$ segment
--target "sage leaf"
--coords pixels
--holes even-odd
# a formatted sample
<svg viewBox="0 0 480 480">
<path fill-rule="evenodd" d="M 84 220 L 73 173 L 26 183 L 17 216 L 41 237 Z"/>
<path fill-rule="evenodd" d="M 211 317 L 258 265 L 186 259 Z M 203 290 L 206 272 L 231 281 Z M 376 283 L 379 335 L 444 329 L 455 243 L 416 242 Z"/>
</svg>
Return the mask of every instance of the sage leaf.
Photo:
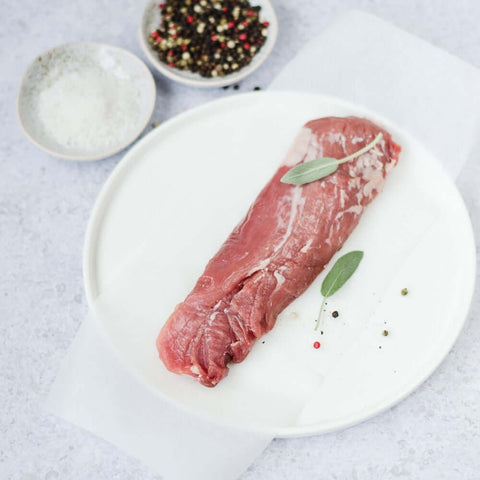
<svg viewBox="0 0 480 480">
<path fill-rule="evenodd" d="M 281 178 L 281 182 L 286 183 L 300 185 L 313 182 L 334 173 L 337 169 L 339 164 L 338 159 L 326 157 L 312 160 L 298 165 L 290 170 Z"/>
<path fill-rule="evenodd" d="M 321 287 L 321 292 L 324 297 L 330 297 L 343 286 L 350 277 L 351 277 L 358 267 L 363 257 L 363 251 L 352 251 L 339 258 L 325 278 Z"/>
<path fill-rule="evenodd" d="M 326 299 L 335 293 L 344 285 L 357 269 L 364 255 L 363 251 L 351 251 L 338 259 L 323 281 L 321 287 L 321 293 L 323 296 L 323 300 L 321 305 L 319 314 L 316 321 L 315 330 L 317 330 L 321 320 L 322 313 L 324 310 Z"/>
<path fill-rule="evenodd" d="M 324 157 L 311 160 L 297 165 L 291 169 L 281 178 L 281 182 L 284 183 L 300 185 L 307 184 L 325 177 L 335 172 L 340 164 L 350 161 L 367 152 L 377 144 L 380 142 L 383 137 L 382 133 L 378 133 L 374 140 L 356 152 L 341 159 L 337 159 L 329 157 Z"/>
</svg>

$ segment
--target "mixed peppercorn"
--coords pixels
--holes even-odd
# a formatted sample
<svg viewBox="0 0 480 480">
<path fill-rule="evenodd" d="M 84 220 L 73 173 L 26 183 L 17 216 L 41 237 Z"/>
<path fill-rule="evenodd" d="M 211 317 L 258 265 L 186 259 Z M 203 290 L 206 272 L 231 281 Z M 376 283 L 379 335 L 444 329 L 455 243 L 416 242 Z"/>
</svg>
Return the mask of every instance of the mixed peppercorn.
<svg viewBox="0 0 480 480">
<path fill-rule="evenodd" d="M 158 29 L 152 32 L 149 39 L 153 49 L 157 52 L 161 61 L 172 67 L 197 73 L 204 77 L 223 77 L 240 69 L 249 64 L 265 43 L 268 33 L 268 22 L 260 21 L 260 6 L 251 6 L 248 0 L 167 0 L 159 5 L 161 12 L 161 23 Z"/>
</svg>

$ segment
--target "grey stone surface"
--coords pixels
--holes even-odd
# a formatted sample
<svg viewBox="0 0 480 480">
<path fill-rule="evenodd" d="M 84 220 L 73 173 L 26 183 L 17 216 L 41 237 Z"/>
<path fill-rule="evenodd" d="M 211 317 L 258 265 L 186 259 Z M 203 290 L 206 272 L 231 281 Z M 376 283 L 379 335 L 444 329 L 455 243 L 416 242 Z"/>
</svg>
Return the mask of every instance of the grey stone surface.
<svg viewBox="0 0 480 480">
<path fill-rule="evenodd" d="M 87 310 L 82 281 L 82 245 L 86 224 L 97 193 L 122 154 L 94 163 L 73 163 L 56 159 L 36 149 L 23 136 L 15 119 L 15 97 L 22 72 L 34 57 L 54 45 L 76 40 L 96 40 L 124 47 L 143 57 L 137 41 L 137 25 L 144 2 L 120 0 L 113 2 L 86 0 L 81 2 L 17 0 L 3 0 L 0 31 L 1 50 L 0 115 L 2 119 L 0 161 L 0 479 L 24 480 L 116 480 L 152 480 L 161 478 L 102 440 L 45 413 L 41 404 L 54 378 L 60 362 Z M 352 480 L 399 479 L 453 479 L 476 480 L 480 478 L 480 302 L 480 287 L 477 283 L 474 300 L 465 329 L 448 357 L 424 385 L 393 409 L 358 426 L 339 432 L 315 437 L 274 441 L 245 474 L 242 479 L 333 479 Z M 280 20 L 280 36 L 274 52 L 262 68 L 242 83 L 238 93 L 252 90 L 255 85 L 266 86 L 301 46 L 347 8 L 360 8 L 376 14 L 480 67 L 480 3 L 476 0 L 437 1 L 433 0 L 273 0 Z M 235 93 L 218 89 L 206 91 L 179 86 L 157 75 L 158 98 L 153 120 L 162 121 L 189 107 Z M 477 237 L 480 233 L 480 162 L 477 154 L 464 169 L 458 184 L 469 210 Z"/>
</svg>

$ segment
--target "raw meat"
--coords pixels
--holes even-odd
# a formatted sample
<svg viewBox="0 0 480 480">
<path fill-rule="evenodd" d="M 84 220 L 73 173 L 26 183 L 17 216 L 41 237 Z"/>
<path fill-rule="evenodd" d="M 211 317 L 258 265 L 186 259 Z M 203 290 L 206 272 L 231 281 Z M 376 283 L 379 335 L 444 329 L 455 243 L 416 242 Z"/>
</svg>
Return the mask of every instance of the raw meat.
<svg viewBox="0 0 480 480">
<path fill-rule="evenodd" d="M 303 127 L 283 163 L 252 205 L 246 216 L 230 235 L 218 252 L 210 261 L 190 294 L 175 310 L 163 327 L 157 339 L 157 347 L 161 359 L 169 371 L 195 376 L 204 386 L 214 386 L 228 374 L 228 362 L 240 362 L 247 356 L 254 342 L 273 327 L 280 312 L 305 291 L 345 241 L 357 224 L 364 209 L 382 189 L 387 173 L 397 164 L 400 147 L 392 141 L 390 134 L 368 120 L 354 117 L 342 118 L 331 117 L 310 121 Z M 384 137 L 375 147 L 352 161 L 340 165 L 337 171 L 324 179 L 300 186 L 281 183 L 280 179 L 291 167 L 301 162 L 324 156 L 342 158 L 359 150 L 374 139 L 380 131 Z"/>
</svg>

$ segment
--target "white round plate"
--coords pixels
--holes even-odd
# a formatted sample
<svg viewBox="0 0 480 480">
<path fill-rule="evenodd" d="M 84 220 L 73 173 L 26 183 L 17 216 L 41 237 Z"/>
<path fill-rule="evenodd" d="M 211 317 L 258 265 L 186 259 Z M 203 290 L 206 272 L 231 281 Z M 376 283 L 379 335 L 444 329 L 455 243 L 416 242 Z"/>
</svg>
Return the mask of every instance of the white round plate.
<svg viewBox="0 0 480 480">
<path fill-rule="evenodd" d="M 269 23 L 267 40 L 259 52 L 253 58 L 250 64 L 235 72 L 224 77 L 218 77 L 206 78 L 194 73 L 173 68 L 160 61 L 157 54 L 151 47 L 148 41 L 151 33 L 160 25 L 161 19 L 161 13 L 158 7 L 159 1 L 149 1 L 146 6 L 143 13 L 139 28 L 139 35 L 141 46 L 145 54 L 152 64 L 159 72 L 172 80 L 188 85 L 203 88 L 207 88 L 220 87 L 233 84 L 238 82 L 254 72 L 262 65 L 273 49 L 278 33 L 278 21 L 273 6 L 269 0 L 257 0 L 251 4 L 261 6 L 261 18 Z"/>
<path fill-rule="evenodd" d="M 156 96 L 156 89 L 152 74 L 143 62 L 131 53 L 123 49 L 104 44 L 92 42 L 75 42 L 56 47 L 38 56 L 30 65 L 23 76 L 17 98 L 17 115 L 21 126 L 28 139 L 41 149 L 57 157 L 73 160 L 95 160 L 105 158 L 114 154 L 126 147 L 138 137 L 147 124 L 153 112 Z M 76 74 L 82 71 L 94 75 L 102 76 L 110 81 L 109 85 L 122 90 L 122 99 L 113 96 L 115 89 L 110 88 L 111 104 L 106 107 L 115 112 L 121 102 L 129 102 L 128 112 L 122 112 L 118 116 L 124 119 L 124 125 L 115 124 L 110 128 L 122 129 L 123 134 L 121 139 L 92 147 L 79 142 L 74 145 L 64 145 L 59 142 L 55 131 L 49 131 L 42 120 L 39 110 L 40 95 L 55 83 L 54 82 L 64 75 Z M 87 97 L 100 94 L 93 89 L 85 94 Z"/>
<path fill-rule="evenodd" d="M 474 287 L 475 251 L 470 221 L 461 197 L 437 160 L 414 138 L 369 110 L 329 97 L 298 93 L 266 92 L 232 96 L 185 112 L 154 130 L 130 150 L 111 175 L 98 198 L 89 223 L 84 254 L 84 270 L 87 298 L 91 305 L 115 278 L 121 267 L 148 240 L 154 226 L 158 227 L 152 254 L 143 271 L 155 268 L 153 284 L 146 284 L 159 303 L 154 315 L 142 316 L 142 302 L 137 300 L 138 316 L 99 321 L 118 354 L 148 386 L 164 398 L 216 421 L 244 425 L 277 436 L 302 436 L 335 430 L 356 424 L 391 407 L 419 386 L 443 360 L 458 336 L 466 318 Z M 367 271 L 367 261 L 385 254 L 392 273 L 392 285 L 380 295 L 376 311 L 361 321 L 354 316 L 362 300 L 341 307 L 341 316 L 335 323 L 331 318 L 320 350 L 312 349 L 313 322 L 321 301 L 319 293 L 321 277 L 280 316 L 274 329 L 255 345 L 246 361 L 230 368 L 230 374 L 214 389 L 206 389 L 189 377 L 168 373 L 158 358 L 154 338 L 176 304 L 182 301 L 209 259 L 242 216 L 278 166 L 301 126 L 310 119 L 329 116 L 364 115 L 388 129 L 403 149 L 398 166 L 390 173 L 383 193 L 368 207 L 347 248 L 362 246 L 366 254 L 358 273 L 332 300 L 333 305 L 370 288 L 360 275 L 375 282 L 381 271 Z M 224 396 L 235 380 L 247 388 L 277 388 L 280 395 L 299 395 L 298 385 L 312 372 L 276 370 L 275 365 L 302 356 L 317 370 L 320 393 L 308 415 L 290 420 L 274 416 L 275 404 L 268 421 L 255 417 L 257 409 L 245 394 L 240 414 L 234 419 L 230 408 L 237 396 Z M 394 259 L 398 252 L 393 243 L 381 243 L 381 231 L 393 238 L 402 237 L 402 222 L 413 222 L 426 229 L 395 265 Z M 273 373 L 254 386 L 243 375 L 254 364 Z M 395 193 L 406 190 L 414 207 L 394 202 Z M 400 296 L 402 286 L 410 289 L 408 296 Z M 390 333 L 386 338 L 381 333 L 386 327 Z M 383 208 L 382 225 L 377 223 Z M 218 406 L 217 398 L 225 398 Z"/>
</svg>

